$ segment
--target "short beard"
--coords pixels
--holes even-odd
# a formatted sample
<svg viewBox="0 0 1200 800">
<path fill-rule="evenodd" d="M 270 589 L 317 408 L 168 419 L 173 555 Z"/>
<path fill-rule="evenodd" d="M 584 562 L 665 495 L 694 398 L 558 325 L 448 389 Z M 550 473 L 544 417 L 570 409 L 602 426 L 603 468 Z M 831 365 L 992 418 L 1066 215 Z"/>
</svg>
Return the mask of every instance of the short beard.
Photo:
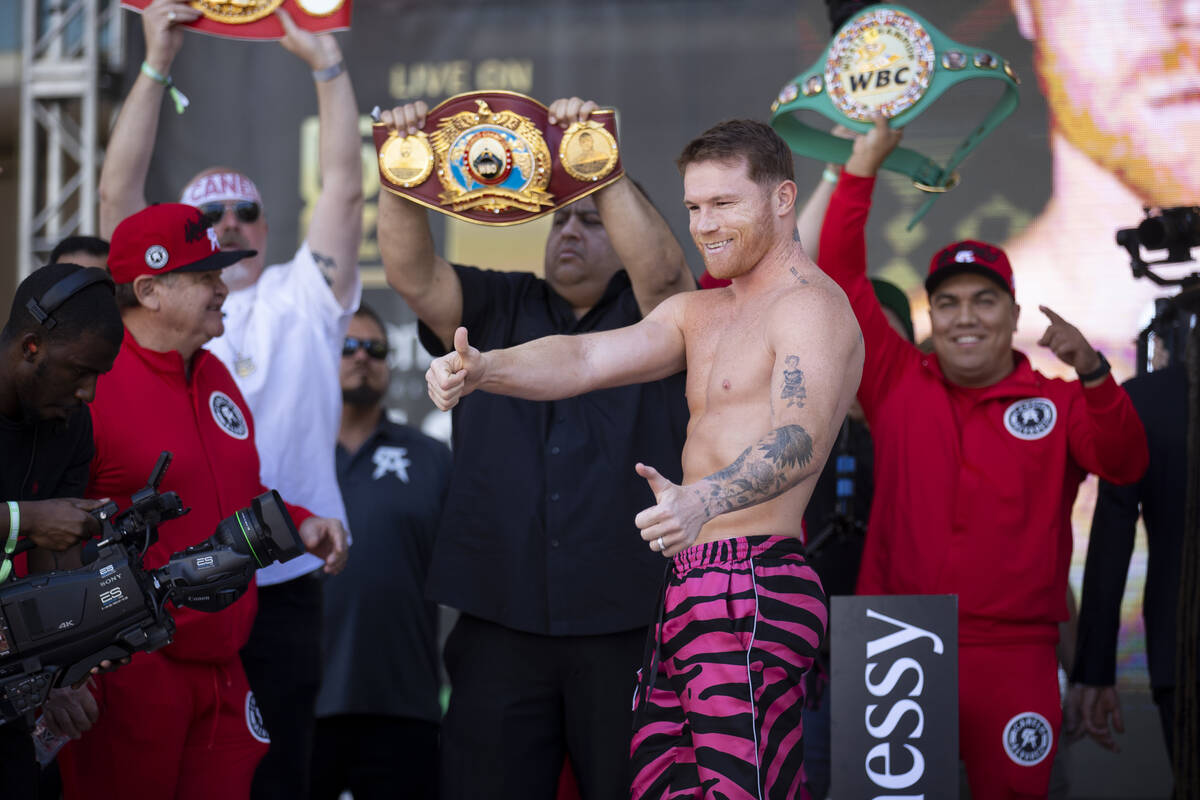
<svg viewBox="0 0 1200 800">
<path fill-rule="evenodd" d="M 343 389 L 342 394 L 343 404 L 361 408 L 369 408 L 378 405 L 382 400 L 385 393 L 375 389 L 364 383 L 354 388 Z"/>
</svg>

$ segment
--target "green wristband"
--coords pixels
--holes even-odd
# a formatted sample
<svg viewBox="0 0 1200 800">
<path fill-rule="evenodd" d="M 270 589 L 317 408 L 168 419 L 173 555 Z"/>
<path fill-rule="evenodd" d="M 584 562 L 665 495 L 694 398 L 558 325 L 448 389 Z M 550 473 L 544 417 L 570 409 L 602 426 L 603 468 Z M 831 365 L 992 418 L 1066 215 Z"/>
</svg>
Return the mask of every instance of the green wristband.
<svg viewBox="0 0 1200 800">
<path fill-rule="evenodd" d="M 6 582 L 12 571 L 11 555 L 16 547 L 20 526 L 20 515 L 19 504 L 15 501 L 8 501 L 9 519 L 9 534 L 3 549 L 2 562 L 0 562 L 0 583 Z"/>
<path fill-rule="evenodd" d="M 956 166 L 1017 107 L 1019 81 L 1008 62 L 992 51 L 962 45 L 947 37 L 914 12 L 896 5 L 869 5 L 845 23 L 813 66 L 785 85 L 771 106 L 771 124 L 795 153 L 834 163 L 845 163 L 851 154 L 854 143 L 813 127 L 798 119 L 794 111 L 814 111 L 861 134 L 873 127 L 870 115 L 877 111 L 887 117 L 892 127 L 901 127 L 920 115 L 952 85 L 971 79 L 998 79 L 1005 84 L 1003 95 L 984 120 L 960 145 L 944 166 L 909 148 L 897 148 L 881 166 L 909 176 L 917 188 L 931 194 L 910 222 L 910 229 L 924 216 L 938 196 L 958 184 Z"/>
<path fill-rule="evenodd" d="M 189 100 L 176 86 L 170 76 L 164 76 L 154 68 L 144 61 L 143 61 L 140 69 L 143 74 L 166 87 L 175 107 L 176 114 L 183 114 L 189 104 Z"/>
</svg>

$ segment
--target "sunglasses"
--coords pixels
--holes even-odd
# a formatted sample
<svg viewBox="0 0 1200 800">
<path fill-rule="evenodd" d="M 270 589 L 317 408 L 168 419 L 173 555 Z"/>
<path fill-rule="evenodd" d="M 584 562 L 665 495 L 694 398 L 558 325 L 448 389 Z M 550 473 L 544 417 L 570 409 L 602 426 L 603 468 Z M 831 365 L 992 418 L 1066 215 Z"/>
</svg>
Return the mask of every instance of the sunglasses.
<svg viewBox="0 0 1200 800">
<path fill-rule="evenodd" d="M 362 339 L 355 337 L 347 336 L 344 340 L 342 350 L 342 357 L 351 357 L 360 349 L 364 350 L 370 358 L 378 360 L 386 359 L 388 352 L 388 345 L 386 341 L 378 339 Z"/>
<path fill-rule="evenodd" d="M 232 206 L 236 219 L 243 223 L 253 223 L 257 221 L 261 213 L 261 207 L 257 202 L 243 200 L 228 204 L 221 202 L 215 202 L 205 203 L 199 206 L 205 225 L 209 227 L 215 226 L 222 218 L 226 210 Z"/>
</svg>

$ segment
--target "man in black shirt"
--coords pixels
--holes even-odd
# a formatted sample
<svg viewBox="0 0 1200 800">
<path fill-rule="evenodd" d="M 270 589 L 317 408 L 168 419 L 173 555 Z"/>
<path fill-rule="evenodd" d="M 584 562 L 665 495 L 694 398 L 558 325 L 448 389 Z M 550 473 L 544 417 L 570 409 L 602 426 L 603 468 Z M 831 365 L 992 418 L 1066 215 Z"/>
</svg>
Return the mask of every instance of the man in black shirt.
<svg viewBox="0 0 1200 800">
<path fill-rule="evenodd" d="M 448 800 L 506 797 L 536 800 L 553 797 L 566 751 L 585 798 L 628 798 L 628 760 L 632 721 L 630 707 L 647 626 L 653 621 L 664 562 L 644 547 L 633 521 L 638 511 L 653 504 L 653 495 L 631 466 L 639 462 L 669 465 L 666 473 L 678 481 L 687 417 L 682 375 L 649 384 L 597 391 L 560 402 L 532 402 L 479 393 L 454 410 L 454 472 L 434 551 L 428 590 L 434 599 L 464 612 L 446 643 L 444 658 L 453 689 L 442 732 L 442 794 Z M 670 295 L 696 287 L 679 246 L 661 216 L 629 180 L 623 178 L 556 212 L 546 248 L 544 280 L 532 274 L 490 272 L 450 264 L 436 254 L 424 210 L 387 192 L 380 195 L 379 242 L 388 279 L 420 319 L 423 345 L 437 356 L 451 348 L 455 327 L 466 324 L 485 349 L 510 346 L 551 334 L 614 329 L 637 321 Z M 565 126 L 590 116 L 596 104 L 571 98 L 550 104 L 550 123 Z M 385 113 L 383 122 L 410 134 L 424 124 L 425 104 L 417 103 Z"/>
<path fill-rule="evenodd" d="M 91 420 L 86 404 L 93 399 L 98 376 L 111 368 L 124 335 L 111 284 L 103 272 L 63 263 L 37 269 L 18 286 L 9 318 L 0 335 L 0 504 L 0 581 L 7 579 L 11 571 L 10 555 L 19 539 L 26 536 L 36 546 L 27 556 L 31 572 L 56 567 L 57 553 L 100 531 L 97 521 L 88 513 L 103 502 L 83 499 L 93 447 Z M 0 798 L 35 797 L 38 772 L 28 728 L 18 720 L 0 726 Z"/>
<path fill-rule="evenodd" d="M 1117 750 L 1112 731 L 1123 732 L 1123 722 L 1115 683 L 1117 638 L 1120 624 L 1120 611 L 1139 513 L 1147 530 L 1148 557 L 1143 606 L 1150 682 L 1169 754 L 1173 743 L 1176 677 L 1175 670 L 1177 617 L 1186 502 L 1188 391 L 1185 367 L 1179 364 L 1135 378 L 1123 384 L 1146 430 L 1150 456 L 1149 467 L 1139 483 L 1118 487 L 1101 480 L 1090 534 L 1078 624 L 1076 655 L 1071 679 L 1076 683 L 1069 702 L 1078 707 L 1084 730 L 1106 749 Z"/>
<path fill-rule="evenodd" d="M 437 746 L 440 721 L 437 626 L 437 606 L 423 595 L 435 536 L 450 474 L 451 454 L 445 445 L 414 428 L 389 422 L 382 403 L 389 383 L 387 334 L 382 320 L 364 304 L 352 316 L 343 345 L 340 371 L 343 405 L 335 457 L 339 484 L 355 539 L 355 555 L 342 573 L 324 580 L 323 677 L 316 703 L 315 751 L 325 756 L 312 762 L 311 800 L 335 800 L 347 789 L 358 800 L 395 797 L 400 785 L 407 800 L 437 800 Z"/>
</svg>

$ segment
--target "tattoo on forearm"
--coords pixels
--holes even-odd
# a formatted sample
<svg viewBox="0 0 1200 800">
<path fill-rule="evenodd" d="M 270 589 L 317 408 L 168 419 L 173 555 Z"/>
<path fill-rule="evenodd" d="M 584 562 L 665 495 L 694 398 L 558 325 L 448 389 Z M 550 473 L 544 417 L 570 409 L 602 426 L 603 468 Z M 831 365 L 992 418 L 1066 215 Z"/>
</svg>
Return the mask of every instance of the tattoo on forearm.
<svg viewBox="0 0 1200 800">
<path fill-rule="evenodd" d="M 327 285 L 332 286 L 337 266 L 335 261 L 331 256 L 313 251 L 312 256 Z"/>
<path fill-rule="evenodd" d="M 783 374 L 784 385 L 781 391 L 781 399 L 787 400 L 788 407 L 804 407 L 804 402 L 806 398 L 806 389 L 804 385 L 804 373 L 798 368 L 799 358 L 794 355 L 785 356 L 785 368 Z"/>
<path fill-rule="evenodd" d="M 812 438 L 803 427 L 792 424 L 775 429 L 743 452 L 727 467 L 709 476 L 704 481 L 710 485 L 707 496 L 700 494 L 709 517 L 769 500 L 783 493 L 795 483 L 794 471 L 808 466 L 813 454 Z"/>
</svg>

